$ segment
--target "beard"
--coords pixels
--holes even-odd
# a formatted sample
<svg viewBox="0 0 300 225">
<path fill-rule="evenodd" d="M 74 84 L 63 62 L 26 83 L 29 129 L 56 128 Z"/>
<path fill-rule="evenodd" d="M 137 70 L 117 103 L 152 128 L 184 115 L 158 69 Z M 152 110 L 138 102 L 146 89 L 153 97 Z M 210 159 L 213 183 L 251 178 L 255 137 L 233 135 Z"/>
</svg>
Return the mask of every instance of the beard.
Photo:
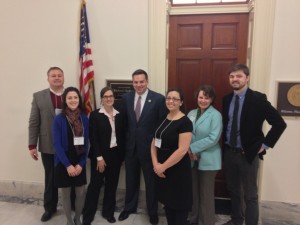
<svg viewBox="0 0 300 225">
<path fill-rule="evenodd" d="M 245 88 L 246 84 L 242 84 L 238 83 L 234 82 L 236 83 L 230 84 L 233 90 L 237 91 Z"/>
</svg>

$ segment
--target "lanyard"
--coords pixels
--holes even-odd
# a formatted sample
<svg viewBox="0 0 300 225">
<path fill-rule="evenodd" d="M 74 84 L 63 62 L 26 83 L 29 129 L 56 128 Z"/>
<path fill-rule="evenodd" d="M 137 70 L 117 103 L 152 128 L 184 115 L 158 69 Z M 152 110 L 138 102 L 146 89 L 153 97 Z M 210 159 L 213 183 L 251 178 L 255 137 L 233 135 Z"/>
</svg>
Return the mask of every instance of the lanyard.
<svg viewBox="0 0 300 225">
<path fill-rule="evenodd" d="M 161 131 L 160 136 L 160 140 L 162 135 L 162 134 L 169 126 L 173 121 L 172 119 L 167 126 Z M 157 129 L 155 133 L 155 139 L 156 137 L 157 132 L 167 119 L 168 118 L 166 118 Z"/>
</svg>

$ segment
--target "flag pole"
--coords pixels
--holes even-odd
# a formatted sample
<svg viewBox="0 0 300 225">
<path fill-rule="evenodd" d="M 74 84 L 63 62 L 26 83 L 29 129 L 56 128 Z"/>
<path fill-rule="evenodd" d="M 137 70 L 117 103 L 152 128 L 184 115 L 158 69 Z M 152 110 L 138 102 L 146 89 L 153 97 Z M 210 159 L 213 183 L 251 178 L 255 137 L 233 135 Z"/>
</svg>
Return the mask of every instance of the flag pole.
<svg viewBox="0 0 300 225">
<path fill-rule="evenodd" d="M 92 84 L 93 99 L 93 103 L 94 109 L 97 109 L 96 104 L 96 100 L 95 89 L 94 80 L 92 80 L 91 84 L 92 82 L 91 86 Z"/>
</svg>

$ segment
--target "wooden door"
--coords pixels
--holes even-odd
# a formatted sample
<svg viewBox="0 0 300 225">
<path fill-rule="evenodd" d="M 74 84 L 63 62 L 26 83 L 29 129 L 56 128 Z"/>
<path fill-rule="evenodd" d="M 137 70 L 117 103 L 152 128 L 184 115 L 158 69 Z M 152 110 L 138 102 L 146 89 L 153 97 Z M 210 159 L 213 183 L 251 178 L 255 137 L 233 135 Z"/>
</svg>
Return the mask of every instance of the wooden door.
<svg viewBox="0 0 300 225">
<path fill-rule="evenodd" d="M 187 112 L 192 109 L 197 107 L 197 103 L 194 97 L 194 93 L 200 85 L 207 84 L 211 85 L 215 88 L 217 96 L 215 107 L 221 111 L 222 97 L 231 91 L 228 80 L 228 70 L 233 64 L 240 63 L 246 63 L 248 28 L 248 13 L 240 14 L 225 14 L 203 15 L 188 15 L 170 16 L 169 45 L 169 58 L 168 87 L 182 87 L 185 97 L 185 105 Z M 228 198 L 225 182 L 224 172 L 220 171 L 217 176 L 216 181 L 216 185 L 215 196 L 219 198 Z"/>
</svg>

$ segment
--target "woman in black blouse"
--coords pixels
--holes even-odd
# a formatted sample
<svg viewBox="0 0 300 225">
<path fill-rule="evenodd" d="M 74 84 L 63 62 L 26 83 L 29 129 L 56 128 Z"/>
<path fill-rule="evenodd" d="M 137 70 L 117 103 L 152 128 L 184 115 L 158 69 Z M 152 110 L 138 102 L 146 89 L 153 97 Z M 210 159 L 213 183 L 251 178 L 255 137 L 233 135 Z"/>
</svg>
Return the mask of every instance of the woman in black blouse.
<svg viewBox="0 0 300 225">
<path fill-rule="evenodd" d="M 192 135 L 192 131 L 193 127 L 191 122 L 180 109 L 183 103 L 183 92 L 179 89 L 171 89 L 167 91 L 166 101 L 166 105 L 169 111 L 167 116 L 158 127 L 155 133 L 155 137 L 152 142 L 151 149 L 151 153 L 154 171 L 157 175 L 156 183 L 157 187 L 158 199 L 164 206 L 167 219 L 168 225 L 186 225 L 188 213 L 191 209 L 192 205 L 192 187 L 191 166 L 188 151 Z"/>
<path fill-rule="evenodd" d="M 94 218 L 97 208 L 100 190 L 104 183 L 105 178 L 105 185 L 102 212 L 102 216 L 110 223 L 116 222 L 114 214 L 116 203 L 116 192 L 118 184 L 120 169 L 121 164 L 124 158 L 124 152 L 123 148 L 124 144 L 124 138 L 122 118 L 120 113 L 113 107 L 114 103 L 114 95 L 113 90 L 109 87 L 105 87 L 100 91 L 101 103 L 102 103 L 100 108 L 92 112 L 89 119 L 90 139 L 91 146 L 89 155 L 91 162 L 91 180 L 87 190 L 86 200 L 83 212 L 83 225 L 90 225 Z"/>
</svg>

